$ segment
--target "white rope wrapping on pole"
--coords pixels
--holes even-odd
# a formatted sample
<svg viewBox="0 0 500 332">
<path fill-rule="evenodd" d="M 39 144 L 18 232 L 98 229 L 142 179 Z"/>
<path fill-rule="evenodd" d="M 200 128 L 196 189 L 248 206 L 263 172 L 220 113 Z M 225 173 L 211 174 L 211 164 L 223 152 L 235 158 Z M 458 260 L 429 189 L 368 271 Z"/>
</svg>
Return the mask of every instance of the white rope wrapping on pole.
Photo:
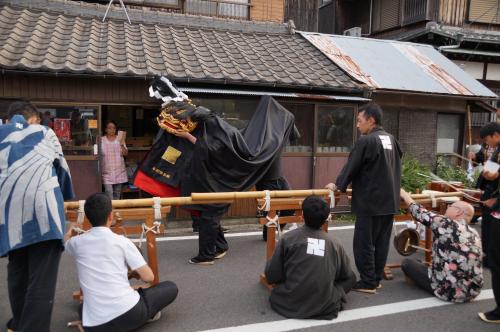
<svg viewBox="0 0 500 332">
<path fill-rule="evenodd" d="M 330 203 L 330 210 L 331 210 L 335 208 L 335 194 L 333 190 L 329 190 L 329 194 L 327 195 L 329 195 Z"/>
<path fill-rule="evenodd" d="M 274 218 L 270 218 L 269 216 L 265 216 L 268 221 L 265 225 L 266 226 L 269 228 L 270 227 L 276 227 L 277 229 L 278 234 L 277 239 L 279 240 L 281 236 L 281 228 L 279 222 L 279 217 L 277 213 Z"/>
<path fill-rule="evenodd" d="M 138 247 L 141 248 L 144 237 L 147 233 L 151 232 L 155 234 L 155 235 L 160 233 L 160 229 L 161 223 L 160 221 L 154 221 L 153 225 L 152 227 L 148 227 L 144 222 L 142 225 L 142 232 L 140 236 L 140 239 Z"/>
<path fill-rule="evenodd" d="M 423 190 L 421 194 L 428 195 L 431 201 L 431 205 L 433 209 L 434 208 L 438 207 L 438 199 L 440 198 L 436 197 L 436 196 L 442 192 L 431 190 Z"/>
<path fill-rule="evenodd" d="M 161 213 L 161 198 L 159 197 L 153 197 L 153 202 L 154 216 L 154 220 L 157 221 L 161 221 L 162 218 Z"/>
<path fill-rule="evenodd" d="M 83 224 L 85 216 L 84 208 L 85 200 L 79 200 L 78 202 L 79 208 L 78 206 L 77 224 L 81 225 L 82 224 Z"/>
<path fill-rule="evenodd" d="M 429 195 L 431 199 L 431 202 L 432 208 L 436 208 L 437 206 L 437 202 L 435 194 L 435 192 L 431 191 L 430 191 Z"/>
<path fill-rule="evenodd" d="M 258 210 L 263 211 L 269 212 L 270 211 L 271 201 L 270 191 L 268 190 L 264 190 L 265 196 L 263 205 L 258 207 Z"/>
</svg>

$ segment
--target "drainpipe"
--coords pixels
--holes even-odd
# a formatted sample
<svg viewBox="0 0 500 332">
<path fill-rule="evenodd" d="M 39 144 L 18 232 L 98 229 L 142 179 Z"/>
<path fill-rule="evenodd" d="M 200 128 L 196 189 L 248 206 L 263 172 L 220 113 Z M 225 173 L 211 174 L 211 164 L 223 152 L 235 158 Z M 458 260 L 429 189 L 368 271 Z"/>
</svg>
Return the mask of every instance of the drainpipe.
<svg viewBox="0 0 500 332">
<path fill-rule="evenodd" d="M 464 35 L 460 33 L 457 33 L 456 36 L 456 40 L 457 44 L 453 45 L 449 45 L 443 46 L 438 47 L 438 51 L 442 54 L 443 50 L 452 49 L 456 49 L 460 48 L 461 44 L 461 43 L 463 40 Z"/>
<path fill-rule="evenodd" d="M 372 32 L 372 25 L 373 9 L 373 0 L 371 0 L 370 3 L 370 8 L 369 25 L 369 31 L 368 35 L 371 36 Z"/>
</svg>

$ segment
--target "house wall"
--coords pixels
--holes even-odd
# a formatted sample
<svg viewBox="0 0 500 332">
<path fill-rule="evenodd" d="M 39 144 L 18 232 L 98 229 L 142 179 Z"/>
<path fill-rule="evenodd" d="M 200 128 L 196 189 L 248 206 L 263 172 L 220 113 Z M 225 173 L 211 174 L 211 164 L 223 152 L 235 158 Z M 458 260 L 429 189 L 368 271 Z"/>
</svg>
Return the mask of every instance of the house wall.
<svg viewBox="0 0 500 332">
<path fill-rule="evenodd" d="M 22 98 L 27 100 L 65 102 L 85 101 L 85 103 L 120 103 L 125 104 L 129 103 L 148 104 L 159 104 L 156 99 L 150 98 L 148 93 L 149 79 L 119 78 L 100 76 L 87 76 L 83 77 L 50 75 L 50 76 L 40 75 L 18 74 L 0 74 L 0 98 Z"/>
<path fill-rule="evenodd" d="M 285 21 L 292 19 L 297 29 L 303 31 L 318 32 L 319 10 L 319 1 L 303 0 L 286 0 L 285 5 L 285 11 L 284 15 Z"/>
<path fill-rule="evenodd" d="M 303 137 L 292 146 L 286 147 L 282 156 L 282 169 L 292 188 L 297 189 L 321 188 L 336 177 L 348 155 L 347 149 L 354 140 L 353 122 L 357 105 L 353 103 L 291 98 L 278 98 L 278 100 L 294 114 Z M 39 105 L 55 105 L 80 107 L 85 105 L 97 109 L 99 126 L 111 116 L 115 118 L 120 115 L 113 111 L 127 112 L 127 116 L 137 108 L 141 108 L 144 112 L 158 109 L 160 103 L 148 96 L 149 80 L 142 79 L 82 76 L 54 76 L 20 73 L 0 74 L 0 118 L 5 118 L 8 105 L 13 99 L 28 99 Z M 91 193 L 101 190 L 99 164 L 100 156 L 91 154 L 83 155 L 69 151 L 66 154 L 74 180 L 78 199 L 84 199 Z M 242 97 L 205 94 L 192 94 L 193 101 L 222 112 L 234 119 L 247 120 L 258 103 L 259 97 Z M 339 142 L 332 140 L 328 142 L 324 140 L 326 121 L 328 112 L 341 113 L 350 119 L 346 133 L 350 141 L 341 141 L 344 148 L 340 149 Z M 232 217 L 256 215 L 255 200 L 244 200 L 233 205 L 227 215 Z M 142 160 L 149 148 L 140 146 L 130 146 L 130 154 L 126 161 Z M 179 209 L 175 212 L 177 217 L 189 217 Z M 103 132 L 100 126 L 97 132 Z M 132 137 L 127 136 L 127 141 Z"/>
<path fill-rule="evenodd" d="M 388 131 L 398 138 L 404 153 L 411 155 L 423 162 L 429 165 L 433 165 L 436 159 L 438 133 L 437 124 L 438 113 L 455 114 L 465 114 L 466 106 L 466 100 L 458 98 L 437 97 L 418 95 L 386 94 L 381 94 L 376 94 L 373 99 L 384 109 L 388 109 L 392 113 L 397 112 L 397 129 L 392 126 Z M 456 128 L 462 134 L 465 128 Z M 463 142 L 458 144 L 462 146 Z M 394 113 L 392 117 L 394 120 Z"/>
</svg>

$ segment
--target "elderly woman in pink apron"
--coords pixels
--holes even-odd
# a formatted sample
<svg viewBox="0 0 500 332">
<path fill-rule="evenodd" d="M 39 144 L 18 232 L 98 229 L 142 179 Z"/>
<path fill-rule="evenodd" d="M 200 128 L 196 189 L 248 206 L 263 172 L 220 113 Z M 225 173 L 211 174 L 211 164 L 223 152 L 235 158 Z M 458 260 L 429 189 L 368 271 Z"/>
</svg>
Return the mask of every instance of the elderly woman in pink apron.
<svg viewBox="0 0 500 332">
<path fill-rule="evenodd" d="M 102 157 L 102 179 L 106 194 L 112 199 L 120 199 L 122 184 L 128 181 L 124 159 L 123 157 L 127 155 L 128 151 L 125 144 L 124 135 L 120 138 L 117 134 L 117 124 L 113 121 L 107 121 L 105 129 L 105 136 L 101 137 Z"/>
</svg>

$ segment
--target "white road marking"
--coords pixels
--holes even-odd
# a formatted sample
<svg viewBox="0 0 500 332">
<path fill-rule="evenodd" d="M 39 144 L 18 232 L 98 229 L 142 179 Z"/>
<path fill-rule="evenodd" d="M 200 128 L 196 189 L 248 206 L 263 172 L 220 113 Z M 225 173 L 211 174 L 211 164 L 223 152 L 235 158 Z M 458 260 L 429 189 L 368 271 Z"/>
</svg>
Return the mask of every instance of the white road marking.
<svg viewBox="0 0 500 332">
<path fill-rule="evenodd" d="M 311 320 L 289 319 L 229 327 L 218 329 L 206 330 L 203 332 L 255 332 L 253 331 L 266 332 L 288 331 L 330 325 L 357 320 L 377 317 L 406 312 L 420 310 L 449 305 L 453 305 L 453 303 L 442 301 L 434 297 L 405 301 L 362 308 L 346 310 L 340 312 L 338 318 L 331 320 Z M 481 293 L 474 301 L 494 299 L 492 289 L 484 289 Z"/>
<path fill-rule="evenodd" d="M 193 240 L 198 240 L 198 235 L 191 235 L 189 236 L 175 236 L 159 237 L 155 240 L 158 242 L 170 241 Z M 225 238 L 240 237 L 246 237 L 262 235 L 262 231 L 254 231 L 250 232 L 229 233 L 225 234 Z M 329 231 L 348 230 L 354 229 L 354 225 L 348 225 L 346 226 L 333 226 L 328 228 Z M 396 222 L 395 225 L 402 225 L 406 224 L 406 222 Z M 130 239 L 134 242 L 137 243 L 141 240 L 137 239 Z M 145 239 L 142 241 L 145 242 Z"/>
</svg>

